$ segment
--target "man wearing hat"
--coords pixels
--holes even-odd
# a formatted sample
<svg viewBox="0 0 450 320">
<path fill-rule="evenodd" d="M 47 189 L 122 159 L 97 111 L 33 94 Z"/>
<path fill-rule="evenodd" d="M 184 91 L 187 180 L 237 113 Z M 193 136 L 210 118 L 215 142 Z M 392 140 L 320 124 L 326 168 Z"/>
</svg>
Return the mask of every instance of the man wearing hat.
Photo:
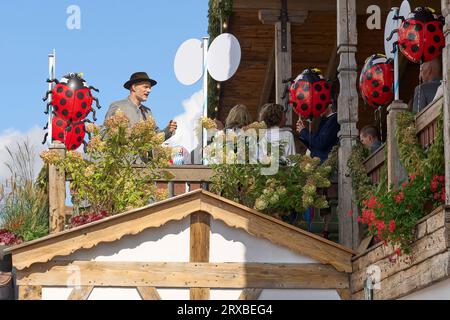
<svg viewBox="0 0 450 320">
<path fill-rule="evenodd" d="M 105 120 L 113 116 L 115 112 L 119 109 L 122 111 L 129 120 L 130 127 L 140 121 L 145 120 L 149 117 L 152 117 L 152 113 L 150 109 L 141 104 L 146 101 L 151 91 L 151 88 L 157 84 L 157 82 L 149 77 L 146 72 L 137 72 L 132 74 L 129 80 L 124 84 L 124 88 L 130 91 L 130 96 L 126 99 L 111 103 L 109 108 L 105 117 Z M 177 124 L 175 120 L 170 120 L 169 124 L 163 131 L 165 134 L 165 140 L 169 139 L 175 132 L 177 128 Z M 160 132 L 162 131 L 156 126 L 157 131 Z"/>
</svg>

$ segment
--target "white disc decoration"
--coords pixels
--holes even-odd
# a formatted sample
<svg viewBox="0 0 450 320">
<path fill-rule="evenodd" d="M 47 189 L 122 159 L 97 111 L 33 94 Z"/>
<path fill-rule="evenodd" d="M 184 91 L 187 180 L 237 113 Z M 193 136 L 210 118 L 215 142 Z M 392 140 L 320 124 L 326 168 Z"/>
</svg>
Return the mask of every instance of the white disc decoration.
<svg viewBox="0 0 450 320">
<path fill-rule="evenodd" d="M 208 71 L 212 78 L 218 81 L 225 81 L 231 78 L 237 70 L 239 66 L 241 58 L 241 48 L 238 39 L 233 35 L 228 33 L 224 33 L 215 38 L 209 48 L 207 62 Z"/>
<path fill-rule="evenodd" d="M 399 14 L 400 17 L 404 17 L 406 20 L 408 17 L 408 16 L 411 12 L 411 7 L 409 1 L 405 0 L 404 0 L 401 5 L 400 9 Z"/>
<path fill-rule="evenodd" d="M 202 78 L 203 72 L 203 53 L 202 42 L 197 39 L 189 39 L 182 44 L 178 49 L 175 57 L 174 64 L 174 69 L 176 77 L 182 84 L 187 85 L 193 85 Z"/>
<path fill-rule="evenodd" d="M 398 8 L 393 8 L 388 15 L 385 26 L 385 32 L 384 36 L 385 42 L 385 54 L 387 58 L 391 58 L 393 59 L 395 55 L 396 54 L 392 53 L 393 49 L 393 44 L 398 41 L 398 35 L 396 32 L 390 40 L 386 40 L 390 35 L 392 31 L 398 28 L 398 25 L 399 21 L 395 20 L 394 19 L 398 12 Z"/>
</svg>

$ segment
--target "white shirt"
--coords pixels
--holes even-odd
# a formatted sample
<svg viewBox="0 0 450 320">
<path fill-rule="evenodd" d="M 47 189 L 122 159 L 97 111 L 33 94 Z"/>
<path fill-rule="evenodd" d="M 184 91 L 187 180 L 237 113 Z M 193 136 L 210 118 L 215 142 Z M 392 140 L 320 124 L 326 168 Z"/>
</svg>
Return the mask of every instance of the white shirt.
<svg viewBox="0 0 450 320">
<path fill-rule="evenodd" d="M 267 147 L 268 143 L 271 143 L 271 148 L 277 148 L 280 146 L 280 142 L 283 146 L 283 152 L 280 156 L 280 158 L 285 159 L 291 155 L 295 155 L 296 153 L 294 137 L 290 128 L 286 128 L 272 127 L 266 131 L 265 135 L 262 136 L 259 143 L 259 157 L 261 160 L 263 156 L 271 156 L 267 154 Z"/>
</svg>

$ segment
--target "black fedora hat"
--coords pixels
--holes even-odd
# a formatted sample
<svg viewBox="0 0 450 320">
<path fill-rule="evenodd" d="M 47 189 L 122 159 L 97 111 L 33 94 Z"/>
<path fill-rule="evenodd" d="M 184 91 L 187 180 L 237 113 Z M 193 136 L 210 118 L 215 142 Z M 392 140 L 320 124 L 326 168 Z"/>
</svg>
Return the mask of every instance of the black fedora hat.
<svg viewBox="0 0 450 320">
<path fill-rule="evenodd" d="M 147 81 L 150 82 L 152 87 L 156 85 L 157 83 L 158 82 L 150 78 L 149 77 L 146 72 L 136 72 L 131 75 L 130 80 L 128 80 L 124 85 L 124 89 L 125 87 L 128 91 L 131 88 L 132 84 L 139 82 Z"/>
</svg>

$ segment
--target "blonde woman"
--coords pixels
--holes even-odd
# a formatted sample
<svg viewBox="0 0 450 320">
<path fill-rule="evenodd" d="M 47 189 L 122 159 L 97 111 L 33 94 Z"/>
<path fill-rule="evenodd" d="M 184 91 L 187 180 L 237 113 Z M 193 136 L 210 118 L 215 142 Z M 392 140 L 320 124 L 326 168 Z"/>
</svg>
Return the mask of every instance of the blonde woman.
<svg viewBox="0 0 450 320">
<path fill-rule="evenodd" d="M 247 126 L 252 123 L 252 118 L 246 106 L 241 104 L 238 104 L 231 109 L 226 119 L 225 124 L 225 130 L 231 129 L 232 130 L 241 129 L 246 126 Z"/>
</svg>

